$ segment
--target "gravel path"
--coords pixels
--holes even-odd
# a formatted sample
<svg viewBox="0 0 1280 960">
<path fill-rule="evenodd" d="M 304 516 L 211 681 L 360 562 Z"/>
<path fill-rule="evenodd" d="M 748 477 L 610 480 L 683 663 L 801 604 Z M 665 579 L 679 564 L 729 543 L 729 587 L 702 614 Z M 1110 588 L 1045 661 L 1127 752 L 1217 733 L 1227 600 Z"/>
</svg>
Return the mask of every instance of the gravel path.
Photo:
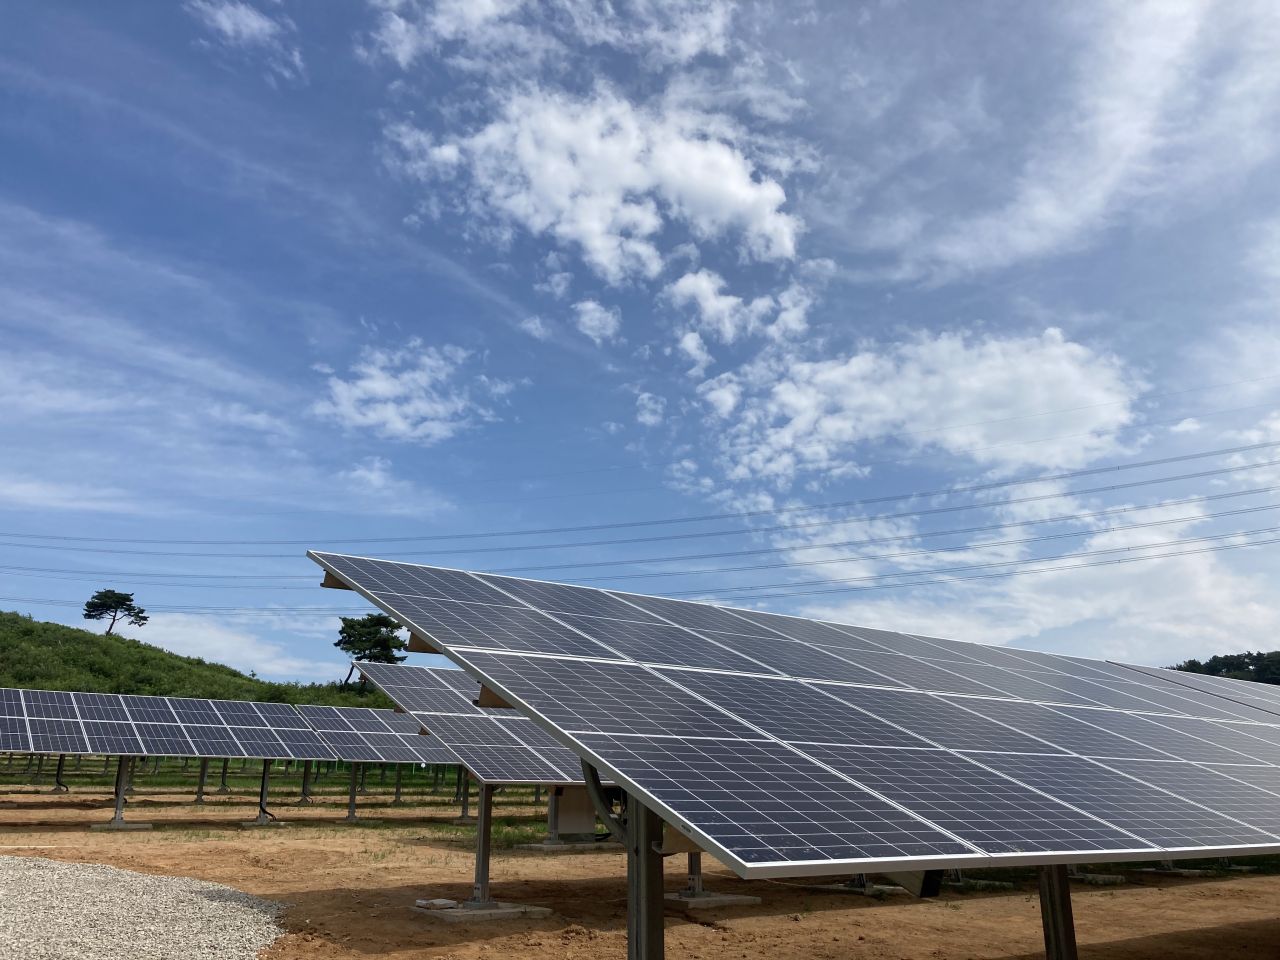
<svg viewBox="0 0 1280 960">
<path fill-rule="evenodd" d="M 275 920 L 280 906 L 219 884 L 182 877 L 152 876 L 100 865 L 67 863 L 40 858 L 0 856 L 0 956 L 36 960 L 252 960 L 282 932 Z"/>
</svg>

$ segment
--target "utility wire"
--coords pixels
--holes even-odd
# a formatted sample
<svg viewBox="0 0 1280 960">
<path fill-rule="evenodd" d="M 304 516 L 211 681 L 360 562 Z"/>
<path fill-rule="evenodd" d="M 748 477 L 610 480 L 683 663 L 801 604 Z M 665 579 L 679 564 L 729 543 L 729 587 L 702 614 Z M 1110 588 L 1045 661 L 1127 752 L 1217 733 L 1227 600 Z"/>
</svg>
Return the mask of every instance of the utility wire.
<svg viewBox="0 0 1280 960">
<path fill-rule="evenodd" d="M 1116 484 L 1007 499 L 992 504 L 984 503 L 965 504 L 893 513 L 809 521 L 763 527 L 688 532 L 644 537 L 620 538 L 544 544 L 525 544 L 381 553 L 383 559 L 429 556 L 466 555 L 536 551 L 701 539 L 729 536 L 755 535 L 843 524 L 868 523 L 884 520 L 928 516 L 1082 496 L 1248 471 L 1280 465 L 1280 459 L 1258 462 Z M 40 544 L 0 541 L 0 546 L 33 549 L 154 556 L 272 559 L 297 559 L 296 554 L 157 551 L 77 546 L 62 544 Z"/>
<path fill-rule="evenodd" d="M 755 600 L 849 593 L 991 579 L 1002 579 L 1020 576 L 1137 562 L 1250 548 L 1280 543 L 1280 537 L 1241 543 L 1225 544 L 1159 554 L 1111 559 L 1081 563 L 976 575 L 964 577 L 947 577 L 894 583 L 781 593 L 770 593 L 755 595 L 749 599 Z M 714 603 L 720 595 L 704 595 L 700 599 Z"/>
<path fill-rule="evenodd" d="M 878 561 L 1052 541 L 1218 519 L 1280 509 L 1280 503 L 1269 503 L 1231 510 L 1171 517 L 1116 526 L 1069 531 L 1058 533 L 883 553 L 727 567 L 666 570 L 662 571 L 577 578 L 578 584 L 654 578 L 704 576 L 753 571 Z M 108 579 L 129 584 L 189 588 L 296 590 L 313 588 L 255 583 L 246 585 L 235 583 L 182 582 L 191 579 L 228 579 L 227 575 L 179 575 L 156 572 L 120 572 L 11 566 L 0 566 L 0 573 L 23 578 L 82 582 Z M 309 581 L 314 583 L 315 576 L 241 577 L 231 575 L 230 579 Z M 915 540 L 919 535 L 911 534 L 879 540 Z M 1002 529 L 1021 524 L 1011 523 L 971 529 Z M 843 546 L 860 545 L 877 541 L 844 541 Z M 1078 520 L 1092 515 L 1078 514 L 1059 519 Z M 1149 510 L 1170 505 L 1160 505 L 1124 508 Z M 1043 518 L 1033 522 L 1042 523 L 1047 521 Z"/>
<path fill-rule="evenodd" d="M 835 588 L 791 593 L 762 594 L 749 598 L 755 600 L 856 592 L 987 579 L 1002 579 L 1041 573 L 1213 553 L 1280 543 L 1279 537 L 1241 543 L 1223 544 L 1170 552 L 1073 564 L 962 577 L 952 577 L 887 584 Z M 147 609 L 157 612 L 275 617 L 283 615 L 348 616 L 360 616 L 369 611 L 344 608 L 299 607 L 274 607 L 270 608 L 163 605 L 149 605 Z M 77 601 L 56 599 L 0 596 L 0 603 L 12 603 L 54 606 L 66 608 L 81 608 L 83 604 Z M 705 595 L 701 599 L 712 603 L 719 595 Z"/>
<path fill-rule="evenodd" d="M 82 543 L 122 543 L 151 545 L 252 546 L 314 546 L 323 543 L 340 544 L 427 542 L 561 534 L 697 523 L 804 513 L 917 499 L 950 496 L 960 493 L 974 493 L 1056 481 L 1257 451 L 1280 447 L 1280 440 L 1258 443 L 1064 472 L 1027 478 L 993 481 L 928 491 L 920 491 L 799 506 L 630 521 L 555 527 L 414 536 L 287 540 L 282 539 L 240 540 L 110 538 L 12 532 L 0 532 L 0 537 Z"/>
<path fill-rule="evenodd" d="M 1235 537 L 1250 536 L 1280 532 L 1280 525 L 1271 527 L 1188 538 L 1177 538 L 1160 543 L 1124 546 L 1079 552 L 1056 557 L 996 561 L 945 568 L 932 568 L 923 570 L 864 575 L 864 576 L 764 584 L 715 592 L 715 597 L 753 596 L 756 591 L 836 584 L 870 582 L 916 575 L 934 575 L 1004 567 L 1016 567 L 1027 564 L 1106 555 L 1153 549 L 1173 545 L 1214 541 Z M 673 597 L 705 595 L 705 591 L 678 591 L 667 595 Z M 787 594 L 768 594 L 774 596 Z"/>
</svg>

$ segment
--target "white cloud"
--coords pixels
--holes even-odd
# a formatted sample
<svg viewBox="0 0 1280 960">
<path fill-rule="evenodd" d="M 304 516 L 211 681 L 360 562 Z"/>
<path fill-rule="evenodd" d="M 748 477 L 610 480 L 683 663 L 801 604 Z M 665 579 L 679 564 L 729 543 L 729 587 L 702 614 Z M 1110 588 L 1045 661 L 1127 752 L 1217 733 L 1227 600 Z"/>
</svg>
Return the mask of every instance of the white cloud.
<svg viewBox="0 0 1280 960">
<path fill-rule="evenodd" d="M 1186 418 L 1169 427 L 1170 432 L 1177 434 L 1198 432 L 1203 426 L 1200 421 L 1194 418 Z"/>
<path fill-rule="evenodd" d="M 573 305 L 575 315 L 574 321 L 579 331 L 590 338 L 598 345 L 617 337 L 621 328 L 621 313 L 617 307 L 605 307 L 595 300 L 584 300 Z"/>
<path fill-rule="evenodd" d="M 884 350 L 866 349 L 844 357 L 808 361 L 785 351 L 767 352 L 730 382 L 742 395 L 717 393 L 717 385 L 708 386 L 703 393 L 717 411 L 736 408 L 736 415 L 720 444 L 730 480 L 771 480 L 784 485 L 807 471 L 846 470 L 857 463 L 861 445 L 894 437 L 914 449 L 940 449 L 997 469 L 1078 466 L 1119 448 L 1117 433 L 1134 420 L 1133 403 L 1143 387 L 1115 357 L 1067 340 L 1061 332 L 1051 328 L 1039 337 L 990 337 L 978 339 L 953 334 L 923 335 Z M 1010 441 L 1046 435 L 1060 439 L 1023 445 Z"/>
<path fill-rule="evenodd" d="M 292 21 L 281 13 L 275 17 L 269 16 L 252 5 L 241 0 L 187 0 L 184 7 L 209 30 L 224 48 L 263 54 L 271 73 L 289 81 L 297 82 L 305 79 L 305 66 L 300 49 L 291 38 L 296 29 Z"/>
<path fill-rule="evenodd" d="M 646 427 L 654 427 L 662 423 L 665 415 L 666 402 L 664 398 L 648 392 L 641 392 L 636 399 L 636 416 L 637 422 Z"/>
<path fill-rule="evenodd" d="M 712 363 L 713 359 L 700 335 L 694 331 L 687 331 L 679 337 L 677 344 L 680 351 L 694 362 L 694 366 L 688 370 L 689 376 L 702 376 L 708 366 Z"/>
<path fill-rule="evenodd" d="M 538 340 L 546 340 L 550 339 L 552 332 L 547 323 L 541 318 L 535 315 L 531 315 L 520 321 L 518 325 L 521 330 Z"/>
<path fill-rule="evenodd" d="M 636 55 L 653 69 L 688 62 L 704 54 L 722 56 L 728 51 L 734 4 L 728 0 L 628 0 L 614 4 L 600 4 L 590 0 L 549 0 L 537 3 L 520 0 L 370 0 L 380 14 L 363 52 L 388 58 L 405 70 L 424 56 L 443 56 L 455 67 L 484 73 L 526 71 L 533 65 L 549 65 L 567 71 L 571 58 L 552 56 L 569 46 L 606 47 Z"/>
<path fill-rule="evenodd" d="M 346 672 L 347 664 L 339 659 L 328 660 L 312 656 L 297 656 L 278 643 L 264 639 L 233 620 L 205 615 L 156 612 L 150 615 L 150 623 L 133 634 L 146 642 L 185 656 L 198 657 L 271 679 L 317 681 L 339 680 Z"/>
<path fill-rule="evenodd" d="M 678 307 L 692 306 L 696 308 L 697 323 L 702 331 L 725 343 L 732 343 L 740 337 L 755 332 L 763 320 L 776 306 L 770 296 L 759 297 L 747 304 L 742 298 L 722 292 L 726 282 L 721 276 L 706 268 L 683 275 L 665 289 L 665 295 Z"/>
<path fill-rule="evenodd" d="M 495 393 L 478 377 L 469 385 L 463 382 L 463 370 L 471 354 L 457 346 L 427 346 L 415 338 L 402 349 L 365 348 L 347 380 L 337 375 L 328 378 L 329 398 L 313 404 L 312 413 L 336 422 L 348 429 L 369 430 L 384 438 L 430 444 L 444 440 L 478 423 L 496 418 L 494 412 L 473 394 L 473 386 L 478 392 Z"/>
<path fill-rule="evenodd" d="M 426 181 L 456 172 L 443 152 L 452 147 L 471 178 L 464 199 L 472 214 L 577 248 L 586 263 L 610 284 L 656 276 L 664 264 L 656 240 L 667 224 L 683 224 L 700 240 L 736 234 L 741 254 L 757 260 L 784 261 L 794 257 L 800 221 L 781 209 L 787 198 L 780 183 L 759 173 L 749 156 L 749 137 L 724 118 L 685 110 L 637 106 L 605 87 L 583 98 L 537 88 L 513 93 L 501 104 L 498 117 L 471 135 L 443 143 L 404 124 L 391 124 L 386 131 L 393 153 L 392 165 L 408 176 Z"/>
<path fill-rule="evenodd" d="M 1275 121 L 1280 113 L 1280 70 L 1275 69 L 1274 49 L 1280 41 L 1280 11 L 1270 2 L 1149 1 L 1103 6 L 1099 14 L 1077 19 L 1088 39 L 1074 66 L 1075 80 L 1062 109 L 1053 111 L 1040 135 L 1029 144 L 1006 197 L 979 211 L 933 220 L 902 204 L 892 215 L 896 222 L 912 221 L 911 229 L 896 239 L 884 234 L 887 245 L 902 244 L 904 275 L 948 275 L 996 268 L 1080 248 L 1125 213 L 1169 202 L 1187 203 L 1209 192 L 1215 197 L 1233 181 L 1275 155 L 1280 143 Z"/>
</svg>

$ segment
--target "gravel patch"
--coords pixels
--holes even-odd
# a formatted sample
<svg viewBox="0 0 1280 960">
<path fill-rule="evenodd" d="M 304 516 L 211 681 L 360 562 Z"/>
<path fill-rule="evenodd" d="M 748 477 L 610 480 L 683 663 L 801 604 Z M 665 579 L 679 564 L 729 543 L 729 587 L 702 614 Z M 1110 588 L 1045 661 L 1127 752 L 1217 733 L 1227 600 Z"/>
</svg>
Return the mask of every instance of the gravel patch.
<svg viewBox="0 0 1280 960">
<path fill-rule="evenodd" d="M 95 864 L 75 864 L 34 857 L 0 857 L 0 957 L 41 960 L 252 960 L 283 932 L 276 920 L 282 906 L 215 883 L 181 877 L 153 876 Z"/>
</svg>

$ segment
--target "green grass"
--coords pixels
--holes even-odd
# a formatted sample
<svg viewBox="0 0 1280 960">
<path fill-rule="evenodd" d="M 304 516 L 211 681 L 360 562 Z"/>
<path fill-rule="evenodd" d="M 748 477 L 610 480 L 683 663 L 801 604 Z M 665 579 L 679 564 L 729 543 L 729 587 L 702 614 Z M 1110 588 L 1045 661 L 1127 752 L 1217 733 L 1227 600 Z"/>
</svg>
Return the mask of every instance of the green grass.
<svg viewBox="0 0 1280 960">
<path fill-rule="evenodd" d="M 391 702 L 374 689 L 342 688 L 338 682 L 322 684 L 272 683 L 252 677 L 224 665 L 198 658 L 181 656 L 140 641 L 44 622 L 17 613 L 0 612 L 0 686 L 48 690 L 59 690 L 350 706 L 391 707 Z"/>
</svg>

